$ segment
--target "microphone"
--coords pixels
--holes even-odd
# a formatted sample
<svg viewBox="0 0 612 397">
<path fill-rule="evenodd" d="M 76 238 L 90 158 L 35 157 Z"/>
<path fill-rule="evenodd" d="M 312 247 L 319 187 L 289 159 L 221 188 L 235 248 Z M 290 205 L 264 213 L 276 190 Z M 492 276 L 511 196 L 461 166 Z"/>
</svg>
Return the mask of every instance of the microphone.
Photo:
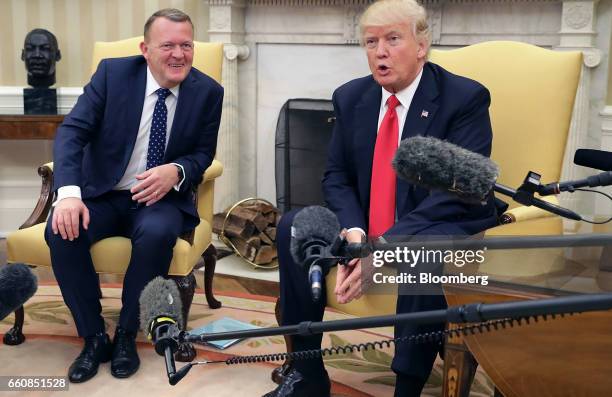
<svg viewBox="0 0 612 397">
<path fill-rule="evenodd" d="M 0 266 L 0 321 L 19 308 L 29 299 L 34 295 L 37 289 L 37 278 L 28 266 L 20 263 Z"/>
<path fill-rule="evenodd" d="M 539 187 L 537 191 L 539 195 L 543 196 L 557 194 L 564 192 L 573 192 L 575 189 L 585 187 L 599 187 L 612 185 L 612 172 L 607 171 L 599 174 L 590 176 L 584 179 L 571 181 L 550 183 Z"/>
<path fill-rule="evenodd" d="M 392 165 L 399 177 L 411 183 L 419 185 L 429 190 L 443 190 L 451 192 L 468 202 L 483 202 L 489 194 L 499 175 L 499 168 L 491 159 L 451 143 L 430 137 L 416 136 L 403 140 L 397 150 Z"/>
<path fill-rule="evenodd" d="M 371 254 L 374 247 L 366 242 L 350 243 L 340 235 L 340 224 L 335 214 L 330 210 L 321 206 L 309 206 L 302 209 L 295 215 L 291 228 L 290 253 L 295 262 L 308 271 L 308 277 L 311 285 L 312 295 L 315 302 L 319 300 L 322 294 L 323 280 L 331 267 L 339 263 L 344 265 L 353 258 L 364 258 Z"/>
<path fill-rule="evenodd" d="M 492 190 L 510 197 L 523 205 L 534 206 L 563 217 L 575 220 L 582 220 L 581 216 L 572 211 L 533 197 L 532 186 L 535 190 L 539 184 L 539 175 L 530 171 L 523 185 L 518 191 L 496 182 L 499 172 L 499 167 L 489 158 L 451 143 L 432 137 L 415 136 L 403 140 L 396 152 L 392 164 L 398 176 L 408 182 L 422 186 L 427 189 L 448 191 L 456 195 L 464 201 L 472 203 L 484 202 Z"/>
<path fill-rule="evenodd" d="M 575 151 L 574 160 L 574 164 L 587 167 L 592 168 L 598 169 L 604 171 L 612 171 L 612 153 L 607 151 L 591 149 L 579 149 Z"/>
<path fill-rule="evenodd" d="M 192 366 L 186 366 L 177 372 L 173 355 L 178 349 L 178 336 L 183 325 L 182 304 L 178 288 L 174 282 L 158 276 L 148 283 L 139 297 L 141 330 L 154 343 L 157 354 L 165 357 L 166 369 L 170 384 L 175 385 L 184 377 Z"/>
<path fill-rule="evenodd" d="M 312 297 L 315 302 L 320 300 L 322 294 L 323 282 L 324 277 L 329 271 L 330 264 L 324 259 L 332 257 L 330 247 L 338 248 L 344 244 L 339 236 L 341 227 L 336 216 L 331 210 L 321 206 L 308 206 L 299 211 L 294 217 L 291 229 L 290 252 L 294 261 L 308 271 L 308 277 L 311 285 Z"/>
</svg>

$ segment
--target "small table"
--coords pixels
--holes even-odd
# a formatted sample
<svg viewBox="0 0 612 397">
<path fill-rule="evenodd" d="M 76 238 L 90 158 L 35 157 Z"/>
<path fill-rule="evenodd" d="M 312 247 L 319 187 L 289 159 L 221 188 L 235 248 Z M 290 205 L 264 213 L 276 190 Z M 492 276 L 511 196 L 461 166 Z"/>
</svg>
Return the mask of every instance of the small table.
<svg viewBox="0 0 612 397">
<path fill-rule="evenodd" d="M 498 331 L 451 336 L 445 346 L 445 396 L 467 396 L 477 364 L 482 366 L 503 396 L 510 397 L 529 397 L 570 395 L 597 396 L 608 395 L 612 387 L 612 379 L 609 375 L 609 361 L 612 354 L 612 310 L 577 314 L 549 321 L 530 322 Z M 568 239 L 582 235 L 587 238 L 596 236 L 608 240 L 608 244 L 597 243 L 584 247 L 569 245 L 562 247 L 492 250 L 487 252 L 485 262 L 476 266 L 475 274 L 488 276 L 489 285 L 444 285 L 447 303 L 452 306 L 477 302 L 494 303 L 512 300 L 536 299 L 587 293 L 612 293 L 612 272 L 608 271 L 612 241 L 612 224 L 591 226 L 581 223 L 567 224 L 574 233 L 566 235 Z M 525 230 L 530 230 L 532 239 L 542 236 L 556 224 L 561 228 L 561 220 L 556 216 L 501 226 L 487 231 L 487 236 L 498 237 L 526 236 Z"/>
<path fill-rule="evenodd" d="M 57 127 L 64 121 L 64 115 L 0 115 L 0 139 L 13 139 L 34 140 L 41 139 L 50 140 L 54 139 Z"/>
</svg>

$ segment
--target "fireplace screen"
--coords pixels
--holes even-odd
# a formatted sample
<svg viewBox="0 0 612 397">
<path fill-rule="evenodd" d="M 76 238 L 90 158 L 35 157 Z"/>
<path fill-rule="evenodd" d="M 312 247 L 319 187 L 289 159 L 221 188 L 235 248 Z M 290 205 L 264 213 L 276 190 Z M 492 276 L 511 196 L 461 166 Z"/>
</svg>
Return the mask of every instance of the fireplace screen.
<svg viewBox="0 0 612 397">
<path fill-rule="evenodd" d="M 295 208 L 301 208 L 311 205 L 324 205 L 321 183 L 327 159 L 327 148 L 331 137 L 334 119 L 332 102 L 328 100 L 304 99 L 290 99 L 282 106 L 277 124 L 275 146 L 276 198 L 278 207 L 283 213 Z"/>
</svg>

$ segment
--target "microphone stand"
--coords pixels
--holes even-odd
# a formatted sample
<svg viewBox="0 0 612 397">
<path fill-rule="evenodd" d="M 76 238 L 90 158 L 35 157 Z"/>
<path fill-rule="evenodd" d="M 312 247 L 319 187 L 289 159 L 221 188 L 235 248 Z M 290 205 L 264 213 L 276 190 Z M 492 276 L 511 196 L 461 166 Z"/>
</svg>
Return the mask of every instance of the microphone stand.
<svg viewBox="0 0 612 397">
<path fill-rule="evenodd" d="M 381 316 L 375 316 L 352 319 L 315 322 L 306 321 L 293 325 L 236 331 L 222 332 L 199 335 L 192 335 L 185 331 L 181 331 L 175 326 L 167 328 L 160 339 L 155 342 L 155 350 L 159 353 L 163 351 L 170 385 L 176 385 L 189 371 L 194 365 L 210 363 L 221 363 L 225 361 L 208 361 L 188 363 L 176 372 L 173 354 L 173 346 L 188 342 L 202 344 L 209 341 L 285 335 L 295 335 L 306 336 L 328 332 L 393 326 L 399 323 L 407 323 L 423 325 L 448 322 L 456 324 L 471 323 L 514 318 L 523 318 L 592 311 L 603 311 L 612 309 L 612 292 L 603 294 L 588 294 L 559 297 L 536 300 L 505 302 L 489 304 L 477 303 L 450 307 L 446 309 Z"/>
<path fill-rule="evenodd" d="M 340 320 L 315 322 L 305 321 L 294 325 L 195 335 L 180 330 L 175 326 L 167 327 L 155 339 L 155 348 L 159 355 L 165 355 L 167 371 L 170 384 L 174 385 L 184 377 L 193 365 L 202 364 L 208 362 L 196 362 L 187 364 L 177 371 L 174 366 L 174 360 L 170 352 L 176 350 L 178 344 L 189 342 L 202 344 L 210 341 L 284 335 L 298 335 L 305 336 L 327 332 L 391 326 L 401 323 L 419 324 L 452 323 L 474 323 L 505 319 L 531 317 L 612 309 L 612 293 L 585 294 L 534 300 L 488 304 L 476 303 L 450 307 L 445 310 L 438 310 Z M 458 246 L 472 247 L 484 245 L 493 249 L 503 249 L 549 247 L 586 246 L 609 245 L 612 241 L 612 236 L 605 234 L 587 236 L 541 236 L 537 239 L 511 238 L 496 238 L 480 240 L 469 240 L 453 241 L 445 240 L 427 242 L 437 247 Z M 420 246 L 422 242 L 413 242 L 396 244 L 401 246 L 416 244 Z M 341 257 L 325 257 L 319 259 L 332 261 Z M 381 245 L 373 244 L 368 249 L 382 249 Z M 359 252 L 368 251 L 360 247 Z"/>
<path fill-rule="evenodd" d="M 307 336 L 327 332 L 391 326 L 401 323 L 406 323 L 422 325 L 448 322 L 457 324 L 464 323 L 482 322 L 500 319 L 562 314 L 590 311 L 612 310 L 612 293 L 586 294 L 525 301 L 516 301 L 490 304 L 476 303 L 450 307 L 446 309 L 380 316 L 375 316 L 351 319 L 315 322 L 307 321 L 292 325 L 197 335 L 193 335 L 183 331 L 176 335 L 180 343 L 188 342 L 201 343 L 219 340 L 286 335 L 294 335 Z"/>
<path fill-rule="evenodd" d="M 508 196 L 518 203 L 528 206 L 533 206 L 568 219 L 579 221 L 584 220 L 581 216 L 573 211 L 556 205 L 534 197 L 534 193 L 536 193 L 540 187 L 540 175 L 534 172 L 529 171 L 522 185 L 516 190 L 504 185 L 497 183 L 495 183 L 493 190 L 504 195 Z"/>
</svg>

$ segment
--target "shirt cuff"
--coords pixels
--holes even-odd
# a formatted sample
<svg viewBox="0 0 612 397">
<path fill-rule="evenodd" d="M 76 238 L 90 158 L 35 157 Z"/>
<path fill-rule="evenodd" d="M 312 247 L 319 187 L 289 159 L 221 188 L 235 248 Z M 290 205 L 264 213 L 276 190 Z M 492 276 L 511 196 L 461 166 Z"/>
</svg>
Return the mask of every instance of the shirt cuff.
<svg viewBox="0 0 612 397">
<path fill-rule="evenodd" d="M 365 231 L 362 229 L 358 227 L 354 227 L 347 229 L 347 233 L 353 231 L 358 231 L 365 237 L 366 235 Z"/>
<path fill-rule="evenodd" d="M 75 185 L 69 185 L 67 186 L 63 186 L 58 189 L 56 199 L 52 206 L 55 207 L 57 203 L 61 200 L 65 198 L 75 198 L 82 199 L 80 187 Z"/>
<path fill-rule="evenodd" d="M 186 174 L 185 173 L 184 168 L 181 164 L 175 163 L 170 163 L 181 168 L 183 177 L 177 184 L 172 187 L 177 191 L 180 191 L 180 188 L 186 178 Z"/>
</svg>

